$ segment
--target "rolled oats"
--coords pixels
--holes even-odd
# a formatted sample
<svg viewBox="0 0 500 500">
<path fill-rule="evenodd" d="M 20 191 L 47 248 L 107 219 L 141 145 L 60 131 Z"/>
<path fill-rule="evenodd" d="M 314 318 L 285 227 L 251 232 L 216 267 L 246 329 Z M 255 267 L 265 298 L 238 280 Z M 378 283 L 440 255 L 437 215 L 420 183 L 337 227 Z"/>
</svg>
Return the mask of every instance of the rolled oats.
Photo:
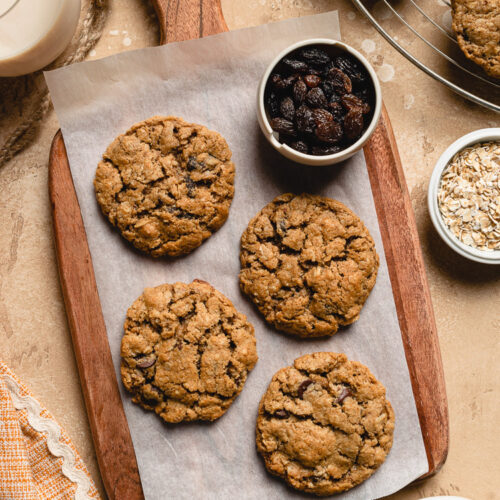
<svg viewBox="0 0 500 500">
<path fill-rule="evenodd" d="M 438 195 L 438 203 L 442 218 L 444 222 L 457 239 L 470 246 L 482 250 L 500 250 L 500 142 L 487 142 L 468 147 L 456 154 L 444 170 L 441 179 Z"/>
</svg>

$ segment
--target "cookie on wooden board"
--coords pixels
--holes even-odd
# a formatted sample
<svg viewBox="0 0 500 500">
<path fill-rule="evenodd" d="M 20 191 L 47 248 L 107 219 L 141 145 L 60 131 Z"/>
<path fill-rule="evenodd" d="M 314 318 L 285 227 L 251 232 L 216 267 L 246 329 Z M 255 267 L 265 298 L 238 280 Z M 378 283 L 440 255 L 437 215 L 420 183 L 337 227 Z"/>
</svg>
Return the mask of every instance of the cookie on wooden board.
<svg viewBox="0 0 500 500">
<path fill-rule="evenodd" d="M 273 377 L 269 386 L 260 403 L 256 428 L 256 439 L 257 447 L 269 472 L 281 477 L 294 488 L 319 495 L 330 495 L 348 490 L 369 478 L 383 463 L 392 446 L 395 419 L 393 410 L 385 395 L 385 388 L 371 373 L 367 367 L 358 362 L 348 360 L 344 353 L 318 352 L 297 358 L 293 365 L 279 370 Z"/>
<path fill-rule="evenodd" d="M 157 116 L 136 124 L 110 144 L 97 168 L 94 184 L 97 200 L 104 214 L 126 239 L 139 249 L 156 257 L 165 255 L 172 256 L 189 253 L 196 248 L 225 222 L 234 193 L 234 166 L 231 160 L 231 152 L 225 140 L 220 134 L 201 125 L 187 123 L 182 118 Z"/>
<path fill-rule="evenodd" d="M 487 74 L 495 78 L 500 78 L 500 0 L 452 0 L 452 27 L 456 35 L 460 47 L 466 56 L 484 69 Z"/>
<path fill-rule="evenodd" d="M 264 207 L 251 221 L 242 236 L 240 256 L 241 268 L 239 277 L 241 288 L 256 305 L 267 321 L 280 330 L 304 337 L 317 337 L 335 334 L 340 326 L 355 322 L 376 281 L 379 260 L 372 237 L 360 219 L 341 202 L 320 196 L 306 194 L 296 195 L 289 193 L 280 196 Z"/>
<path fill-rule="evenodd" d="M 128 310 L 124 327 L 125 331 L 121 346 L 121 374 L 124 385 L 133 395 L 133 401 L 148 410 L 154 411 L 167 422 L 174 423 L 197 420 L 214 420 L 223 415 L 241 391 L 249 373 L 257 362 L 256 341 L 253 328 L 244 315 L 237 311 L 230 300 L 206 282 L 196 280 L 189 284 L 182 283 L 166 284 L 146 289 Z"/>
</svg>

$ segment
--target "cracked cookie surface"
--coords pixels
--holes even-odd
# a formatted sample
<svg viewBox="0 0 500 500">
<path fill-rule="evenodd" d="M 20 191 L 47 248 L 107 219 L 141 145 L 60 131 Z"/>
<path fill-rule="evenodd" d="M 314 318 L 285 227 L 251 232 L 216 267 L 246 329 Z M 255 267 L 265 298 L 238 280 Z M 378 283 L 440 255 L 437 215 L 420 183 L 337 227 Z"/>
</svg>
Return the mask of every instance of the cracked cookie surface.
<svg viewBox="0 0 500 500">
<path fill-rule="evenodd" d="M 392 446 L 395 419 L 393 410 L 385 395 L 385 388 L 371 373 L 367 367 L 358 362 L 350 361 L 341 353 L 319 352 L 303 356 L 295 360 L 294 365 L 279 370 L 274 376 L 259 406 L 256 430 L 257 449 L 263 457 L 266 467 L 270 472 L 283 478 L 294 488 L 319 495 L 328 495 L 348 490 L 369 478 L 384 461 Z"/>
<path fill-rule="evenodd" d="M 223 415 L 241 391 L 248 375 L 257 361 L 256 343 L 253 326 L 248 322 L 245 316 L 237 311 L 230 300 L 206 282 L 196 280 L 189 284 L 180 283 L 160 285 L 154 288 L 146 288 L 141 296 L 129 308 L 124 326 L 124 335 L 121 346 L 121 374 L 124 385 L 133 395 L 133 401 L 148 410 L 154 410 L 164 421 L 172 423 L 196 420 L 214 420 Z"/>
<path fill-rule="evenodd" d="M 104 214 L 123 236 L 137 248 L 156 257 L 164 255 L 175 256 L 188 253 L 196 248 L 225 222 L 234 193 L 234 166 L 231 161 L 231 152 L 225 140 L 220 134 L 201 125 L 188 123 L 178 117 L 153 117 L 131 127 L 126 133 L 119 136 L 110 144 L 97 168 L 94 183 L 97 200 Z"/>
<path fill-rule="evenodd" d="M 457 37 L 458 44 L 468 59 L 481 66 L 490 76 L 500 79 L 500 0 L 452 0 L 452 27 Z"/>
<path fill-rule="evenodd" d="M 379 262 L 374 243 L 366 227 L 353 212 L 340 202 L 320 196 L 306 194 L 296 195 L 288 193 L 280 196 L 267 205 L 250 222 L 241 239 L 240 263 L 240 287 L 256 305 L 267 321 L 274 325 L 277 329 L 304 337 L 316 337 L 336 334 L 340 325 L 348 325 L 357 320 L 360 312 L 375 283 Z"/>
</svg>

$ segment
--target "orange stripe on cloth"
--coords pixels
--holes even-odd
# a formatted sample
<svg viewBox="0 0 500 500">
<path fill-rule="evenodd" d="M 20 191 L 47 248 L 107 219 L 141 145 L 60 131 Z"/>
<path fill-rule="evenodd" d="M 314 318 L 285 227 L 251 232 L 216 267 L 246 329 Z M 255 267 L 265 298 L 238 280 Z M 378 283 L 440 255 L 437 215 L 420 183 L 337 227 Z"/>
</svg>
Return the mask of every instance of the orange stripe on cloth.
<svg viewBox="0 0 500 500">
<path fill-rule="evenodd" d="M 83 462 L 68 436 L 46 409 L 42 407 L 17 377 L 0 360 L 0 500 L 60 500 L 73 499 L 77 500 L 100 499 L 99 494 Z"/>
</svg>

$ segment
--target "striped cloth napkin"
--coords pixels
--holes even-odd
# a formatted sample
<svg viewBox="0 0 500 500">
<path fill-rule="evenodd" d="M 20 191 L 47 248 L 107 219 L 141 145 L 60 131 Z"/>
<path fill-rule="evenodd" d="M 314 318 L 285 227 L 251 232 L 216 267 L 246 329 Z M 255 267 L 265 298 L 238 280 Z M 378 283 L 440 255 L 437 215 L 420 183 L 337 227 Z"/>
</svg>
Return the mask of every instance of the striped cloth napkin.
<svg viewBox="0 0 500 500">
<path fill-rule="evenodd" d="M 68 499 L 83 500 L 101 498 L 84 464 L 68 436 L 46 409 L 42 407 L 20 380 L 0 360 L 0 500 L 64 500 Z"/>
</svg>

